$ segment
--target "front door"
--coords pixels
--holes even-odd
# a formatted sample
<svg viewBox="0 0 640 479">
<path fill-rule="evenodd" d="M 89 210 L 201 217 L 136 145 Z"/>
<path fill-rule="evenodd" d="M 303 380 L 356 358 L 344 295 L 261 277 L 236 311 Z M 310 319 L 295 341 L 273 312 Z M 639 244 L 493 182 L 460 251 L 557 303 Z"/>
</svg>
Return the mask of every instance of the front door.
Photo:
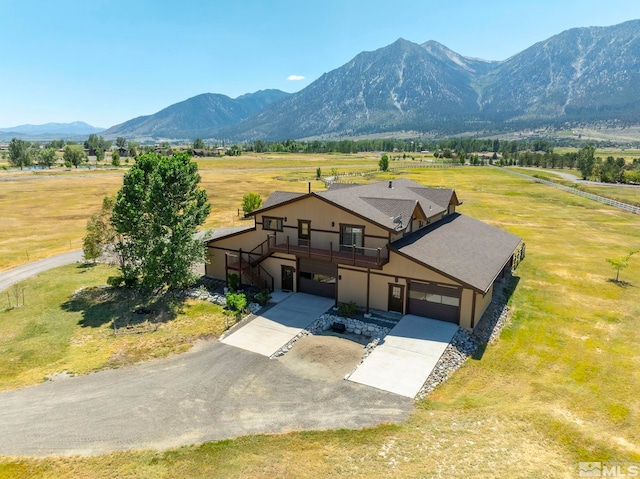
<svg viewBox="0 0 640 479">
<path fill-rule="evenodd" d="M 389 284 L 388 310 L 403 313 L 404 295 L 404 286 L 396 284 Z"/>
<path fill-rule="evenodd" d="M 285 266 L 283 265 L 281 270 L 282 274 L 281 289 L 288 291 L 293 291 L 294 279 L 294 268 L 290 266 Z"/>
</svg>

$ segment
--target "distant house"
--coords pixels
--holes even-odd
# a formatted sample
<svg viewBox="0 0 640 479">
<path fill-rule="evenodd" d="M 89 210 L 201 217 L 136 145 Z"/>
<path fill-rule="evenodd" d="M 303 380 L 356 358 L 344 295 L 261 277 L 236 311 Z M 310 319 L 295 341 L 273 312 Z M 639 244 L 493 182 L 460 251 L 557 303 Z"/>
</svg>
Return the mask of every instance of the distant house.
<svg viewBox="0 0 640 479">
<path fill-rule="evenodd" d="M 120 157 L 129 157 L 129 149 L 127 148 L 121 147 L 117 150 L 118 152 Z"/>
<path fill-rule="evenodd" d="M 327 191 L 303 193 L 275 191 L 260 209 L 252 213 L 255 225 L 209 240 L 206 275 L 224 280 L 232 273 L 239 275 L 243 284 L 252 284 L 260 288 L 289 290 L 334 298 L 336 304 L 353 301 L 367 311 L 374 309 L 417 315 L 454 323 L 472 330 L 492 300 L 495 282 L 510 272 L 515 256 L 520 259 L 521 238 L 455 211 L 460 203 L 454 190 L 427 187 L 406 179 L 363 185 L 334 184 Z"/>
<path fill-rule="evenodd" d="M 227 152 L 227 148 L 225 147 L 217 147 L 215 150 L 215 156 L 224 156 L 226 153 Z"/>
<path fill-rule="evenodd" d="M 209 153 L 207 149 L 193 149 L 193 154 L 196 156 L 203 157 L 208 156 Z"/>
<path fill-rule="evenodd" d="M 0 144 L 0 151 L 5 151 L 9 149 L 9 145 L 7 144 Z"/>
</svg>

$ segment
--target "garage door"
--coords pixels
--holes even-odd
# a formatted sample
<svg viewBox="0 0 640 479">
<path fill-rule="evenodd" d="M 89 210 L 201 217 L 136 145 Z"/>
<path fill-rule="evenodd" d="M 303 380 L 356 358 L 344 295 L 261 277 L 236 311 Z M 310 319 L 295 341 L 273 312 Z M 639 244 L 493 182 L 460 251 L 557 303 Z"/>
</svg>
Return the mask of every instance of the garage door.
<svg viewBox="0 0 640 479">
<path fill-rule="evenodd" d="M 306 259 L 300 259 L 299 268 L 300 272 L 299 274 L 298 291 L 319 296 L 331 298 L 335 298 L 336 290 L 337 266 L 331 263 L 318 261 L 314 261 Z"/>
<path fill-rule="evenodd" d="M 408 304 L 409 314 L 417 315 L 454 323 L 459 325 L 460 296 L 461 292 L 460 288 L 424 283 L 411 282 L 409 285 L 409 297 Z"/>
</svg>

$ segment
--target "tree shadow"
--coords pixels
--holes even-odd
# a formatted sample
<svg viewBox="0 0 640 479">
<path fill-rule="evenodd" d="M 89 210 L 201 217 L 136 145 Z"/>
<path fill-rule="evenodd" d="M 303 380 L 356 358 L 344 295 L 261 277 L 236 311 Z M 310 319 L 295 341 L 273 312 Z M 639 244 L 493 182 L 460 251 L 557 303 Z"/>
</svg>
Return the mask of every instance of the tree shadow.
<svg viewBox="0 0 640 479">
<path fill-rule="evenodd" d="M 174 319 L 182 309 L 184 301 L 182 296 L 167 295 L 151 298 L 146 298 L 127 288 L 117 288 L 106 286 L 84 288 L 76 292 L 60 306 L 62 310 L 72 312 L 82 312 L 82 317 L 77 324 L 83 327 L 97 328 L 111 323 L 115 330 L 122 328 L 133 328 L 144 323 L 160 323 L 169 321 Z"/>
<path fill-rule="evenodd" d="M 617 280 L 613 278 L 607 279 L 608 280 L 606 281 L 614 284 L 622 288 L 626 288 L 633 287 L 635 286 L 633 284 L 623 280 Z"/>
</svg>

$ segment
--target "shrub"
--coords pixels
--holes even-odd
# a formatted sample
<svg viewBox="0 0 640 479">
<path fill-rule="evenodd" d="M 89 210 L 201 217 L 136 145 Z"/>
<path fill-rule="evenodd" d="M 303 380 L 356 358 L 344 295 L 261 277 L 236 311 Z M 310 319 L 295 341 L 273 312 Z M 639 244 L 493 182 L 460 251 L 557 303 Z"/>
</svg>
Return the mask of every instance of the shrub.
<svg viewBox="0 0 640 479">
<path fill-rule="evenodd" d="M 123 276 L 109 276 L 107 280 L 107 284 L 112 287 L 116 288 L 121 287 L 124 283 L 125 281 Z"/>
<path fill-rule="evenodd" d="M 255 295 L 254 299 L 258 304 L 262 306 L 266 306 L 269 301 L 272 297 L 267 289 L 261 291 Z"/>
<path fill-rule="evenodd" d="M 247 300 L 245 294 L 232 293 L 230 292 L 226 294 L 226 304 L 228 309 L 234 312 L 239 315 L 243 312 L 247 304 Z"/>
<path fill-rule="evenodd" d="M 350 303 L 344 303 L 339 306 L 338 311 L 339 315 L 342 317 L 353 317 L 356 313 L 358 309 L 357 305 L 352 301 L 348 302 Z"/>
<path fill-rule="evenodd" d="M 228 275 L 228 286 L 231 291 L 237 291 L 239 287 L 240 281 L 239 277 L 237 274 L 233 273 Z"/>
</svg>

